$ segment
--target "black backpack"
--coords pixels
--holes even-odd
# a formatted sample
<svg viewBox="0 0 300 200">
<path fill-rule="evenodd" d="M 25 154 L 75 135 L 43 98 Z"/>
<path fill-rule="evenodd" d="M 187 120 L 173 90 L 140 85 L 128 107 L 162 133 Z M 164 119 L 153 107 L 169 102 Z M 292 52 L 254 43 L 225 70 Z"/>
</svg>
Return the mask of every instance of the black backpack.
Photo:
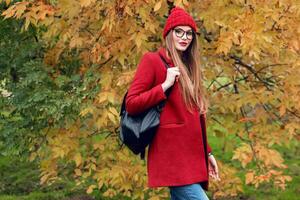
<svg viewBox="0 0 300 200">
<path fill-rule="evenodd" d="M 126 110 L 125 102 L 128 90 L 124 96 L 121 108 L 120 115 L 120 130 L 119 137 L 123 145 L 124 144 L 135 154 L 140 154 L 141 159 L 144 159 L 145 155 L 145 151 L 146 147 L 150 144 L 154 137 L 160 122 L 159 117 L 160 119 L 160 113 L 165 104 L 165 99 L 157 105 L 143 112 L 136 115 L 130 115 Z M 163 57 L 159 55 L 161 58 L 166 68 L 170 68 L 166 62 Z M 167 97 L 169 96 L 172 86 L 165 92 Z"/>
</svg>

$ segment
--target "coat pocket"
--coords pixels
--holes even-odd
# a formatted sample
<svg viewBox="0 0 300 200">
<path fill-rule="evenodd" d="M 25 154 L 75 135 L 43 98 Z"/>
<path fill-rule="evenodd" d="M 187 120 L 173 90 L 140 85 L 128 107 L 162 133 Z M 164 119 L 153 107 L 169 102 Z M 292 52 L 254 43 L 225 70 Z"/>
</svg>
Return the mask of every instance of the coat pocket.
<svg viewBox="0 0 300 200">
<path fill-rule="evenodd" d="M 185 125 L 185 123 L 163 123 L 165 124 L 160 124 L 160 128 L 174 128 L 181 127 Z"/>
</svg>

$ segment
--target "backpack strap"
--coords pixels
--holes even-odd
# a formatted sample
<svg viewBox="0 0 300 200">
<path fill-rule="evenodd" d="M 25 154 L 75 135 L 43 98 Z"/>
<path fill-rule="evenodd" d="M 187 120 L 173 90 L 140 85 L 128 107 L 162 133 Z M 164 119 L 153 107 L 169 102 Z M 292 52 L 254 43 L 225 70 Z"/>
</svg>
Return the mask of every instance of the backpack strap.
<svg viewBox="0 0 300 200">
<path fill-rule="evenodd" d="M 128 90 L 127 90 L 123 98 L 123 99 L 120 111 L 120 115 L 121 117 L 123 113 L 126 109 L 126 107 L 125 103 L 128 92 Z M 159 54 L 159 55 L 161 59 L 164 64 L 164 66 L 168 69 L 170 67 L 167 63 L 165 59 Z M 146 149 L 143 149 L 140 153 L 140 158 L 143 160 L 145 160 L 145 153 Z M 164 106 L 166 102 L 166 100 L 163 101 L 158 104 L 159 109 L 161 110 Z M 172 86 L 166 90 L 165 93 L 167 97 L 167 99 L 170 94 L 171 90 L 173 86 Z M 121 145 L 121 149 L 122 147 L 124 143 L 122 143 Z"/>
<path fill-rule="evenodd" d="M 171 67 L 167 64 L 167 63 L 163 56 L 161 56 L 158 52 L 158 56 L 159 55 L 161 59 L 164 64 L 164 65 L 166 68 L 167 69 Z M 167 97 L 168 98 L 170 94 L 171 90 L 173 86 L 173 85 L 165 91 L 165 93 Z M 166 102 L 167 101 L 163 101 L 157 106 L 159 106 L 159 110 L 161 110 L 164 106 Z"/>
<path fill-rule="evenodd" d="M 158 53 L 158 54 L 163 62 L 166 68 L 169 68 L 170 67 L 167 63 L 164 57 L 162 56 Z"/>
<path fill-rule="evenodd" d="M 167 69 L 170 67 L 167 63 L 165 59 L 159 54 L 157 55 L 159 55 L 161 59 L 164 64 L 164 65 L 166 68 Z M 143 149 L 140 153 L 140 158 L 143 160 L 145 160 L 145 150 L 147 149 Z M 172 86 L 165 91 L 167 97 L 168 97 L 170 93 L 173 86 Z M 165 101 L 161 102 L 159 105 L 159 109 L 161 110 L 165 104 L 167 102 Z"/>
<path fill-rule="evenodd" d="M 142 152 L 141 150 L 140 157 L 143 161 L 144 159 L 145 161 L 145 150 L 144 148 Z"/>
<path fill-rule="evenodd" d="M 120 112 L 120 116 L 122 116 L 123 110 L 124 112 L 126 108 L 125 107 L 125 103 L 128 92 L 127 90 L 125 94 L 126 95 L 124 95 L 121 107 Z"/>
<path fill-rule="evenodd" d="M 123 111 L 127 108 L 125 108 L 125 103 L 126 97 L 128 93 L 128 91 L 127 91 L 124 96 L 121 107 L 120 112 L 120 116 L 121 116 Z M 164 64 L 164 66 L 168 69 L 170 67 L 167 63 L 165 59 L 159 54 L 157 55 L 159 55 L 161 59 Z M 173 86 L 172 86 L 166 90 L 165 93 L 167 97 L 167 99 L 170 94 L 171 90 Z M 164 107 L 165 103 L 165 101 L 163 101 L 158 105 L 160 110 Z"/>
</svg>

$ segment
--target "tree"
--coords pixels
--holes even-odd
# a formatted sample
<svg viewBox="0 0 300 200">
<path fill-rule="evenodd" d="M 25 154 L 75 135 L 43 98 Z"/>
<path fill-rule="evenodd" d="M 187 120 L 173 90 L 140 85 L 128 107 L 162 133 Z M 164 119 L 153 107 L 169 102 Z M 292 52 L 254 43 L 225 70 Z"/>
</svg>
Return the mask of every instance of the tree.
<svg viewBox="0 0 300 200">
<path fill-rule="evenodd" d="M 284 189 L 291 177 L 282 173 L 286 166 L 280 153 L 276 150 L 276 146 L 288 146 L 292 140 L 299 141 L 299 102 L 300 82 L 298 76 L 300 70 L 299 43 L 300 6 L 297 0 L 253 0 L 249 1 L 231 0 L 218 1 L 214 0 L 192 1 L 182 0 L 167 1 L 157 0 L 131 1 L 116 0 L 112 1 L 78 0 L 74 1 L 60 0 L 26 0 L 14 2 L 1 0 L 9 7 L 1 14 L 6 18 L 15 18 L 23 22 L 22 31 L 35 27 L 38 41 L 42 42 L 45 51 L 40 69 L 50 84 L 46 86 L 51 97 L 56 100 L 56 109 L 40 114 L 44 120 L 44 126 L 35 129 L 37 133 L 31 135 L 31 159 L 41 159 L 41 183 L 54 181 L 68 172 L 80 183 L 84 183 L 87 179 L 95 181 L 87 189 L 88 194 L 96 188 L 104 189 L 107 196 L 113 196 L 120 193 L 138 200 L 150 196 L 154 199 L 167 197 L 167 190 L 146 190 L 146 174 L 144 164 L 125 149 L 120 150 L 117 140 L 120 103 L 140 58 L 144 52 L 157 49 L 162 41 L 162 29 L 169 10 L 174 5 L 185 7 L 195 18 L 200 29 L 198 34 L 201 47 L 202 65 L 211 104 L 208 120 L 209 133 L 221 138 L 231 135 L 234 139 L 224 144 L 224 150 L 234 150 L 233 160 L 238 160 L 245 171 L 245 183 L 258 187 L 261 183 L 272 181 L 276 187 Z M 213 183 L 214 196 L 236 195 L 241 189 L 241 182 L 235 175 L 235 171 L 230 165 L 222 163 L 222 183 Z M 32 104 L 31 108 L 41 109 L 50 103 L 46 101 Z M 24 106 L 17 113 L 26 112 Z M 36 111 L 33 118 L 40 116 Z M 14 94 L 12 88 L 6 89 Z M 228 184 L 232 187 L 220 187 Z M 57 104 L 59 98 L 63 101 Z"/>
</svg>

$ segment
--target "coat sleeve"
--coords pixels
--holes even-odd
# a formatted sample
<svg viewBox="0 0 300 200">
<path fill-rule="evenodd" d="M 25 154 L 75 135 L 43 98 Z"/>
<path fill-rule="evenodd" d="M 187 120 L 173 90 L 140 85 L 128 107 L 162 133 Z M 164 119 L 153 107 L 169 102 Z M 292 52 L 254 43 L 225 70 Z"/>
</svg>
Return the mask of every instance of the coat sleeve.
<svg viewBox="0 0 300 200">
<path fill-rule="evenodd" d="M 212 152 L 212 150 L 208 142 L 207 147 L 207 152 L 210 153 Z"/>
<path fill-rule="evenodd" d="M 129 88 L 126 99 L 126 109 L 129 114 L 133 115 L 141 113 L 146 110 L 159 103 L 167 98 L 162 88 L 161 84 L 154 85 L 155 79 L 155 68 L 154 64 L 155 64 L 151 58 L 151 54 L 146 52 L 143 56 L 138 66 L 132 82 Z"/>
<path fill-rule="evenodd" d="M 212 153 L 212 150 L 209 144 L 208 139 L 207 141 L 207 153 Z M 204 115 L 205 123 L 206 126 L 206 118 L 207 120 L 206 116 L 206 112 Z"/>
</svg>

